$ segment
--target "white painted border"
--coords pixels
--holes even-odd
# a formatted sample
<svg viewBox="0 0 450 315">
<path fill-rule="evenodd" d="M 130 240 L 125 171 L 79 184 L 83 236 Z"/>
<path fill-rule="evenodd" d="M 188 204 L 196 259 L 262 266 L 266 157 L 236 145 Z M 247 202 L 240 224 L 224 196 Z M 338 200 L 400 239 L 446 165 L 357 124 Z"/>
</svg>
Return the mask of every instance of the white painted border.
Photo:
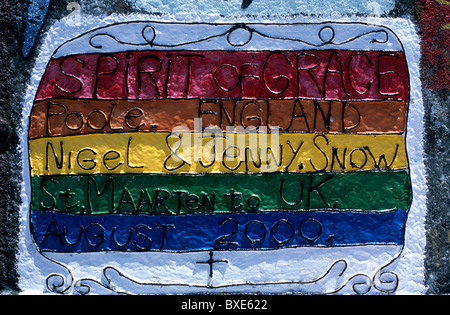
<svg viewBox="0 0 450 315">
<path fill-rule="evenodd" d="M 173 0 L 169 1 L 161 0 L 135 0 L 132 2 L 133 8 L 147 12 L 169 13 L 176 14 L 208 14 L 235 15 L 240 17 L 243 13 L 254 16 L 261 16 L 279 14 L 325 15 L 334 17 L 349 14 L 356 14 L 379 15 L 390 12 L 395 6 L 395 0 L 349 0 L 345 1 L 339 0 L 327 0 L 323 1 L 311 0 L 253 0 L 252 4 L 243 11 L 241 7 L 243 0 Z"/>
<path fill-rule="evenodd" d="M 87 274 L 101 283 L 106 284 L 99 270 L 99 261 L 106 257 L 109 265 L 130 270 L 126 263 L 134 259 L 135 253 L 101 253 L 84 255 L 80 254 L 70 254 L 60 255 L 71 261 L 52 263 L 49 259 L 38 253 L 31 237 L 29 226 L 30 181 L 28 157 L 27 133 L 30 113 L 38 85 L 53 52 L 63 43 L 92 29 L 114 23 L 132 21 L 155 20 L 154 16 L 133 14 L 128 16 L 114 15 L 106 18 L 82 16 L 80 26 L 74 26 L 66 19 L 54 23 L 49 30 L 43 42 L 31 76 L 23 106 L 23 112 L 20 148 L 23 160 L 22 205 L 20 211 L 20 225 L 18 267 L 20 277 L 18 286 L 27 294 L 41 294 L 46 292 L 46 281 L 51 274 L 61 274 L 64 278 L 58 276 L 50 277 L 52 284 L 69 286 Z M 407 141 L 413 192 L 413 201 L 409 214 L 406 230 L 405 246 L 399 258 L 385 268 L 398 275 L 399 283 L 396 294 L 425 294 L 424 277 L 425 222 L 426 204 L 426 189 L 423 147 L 423 110 L 419 69 L 420 55 L 420 40 L 411 21 L 404 19 L 378 18 L 302 18 L 276 17 L 256 19 L 250 18 L 220 18 L 216 16 L 182 16 L 181 21 L 186 22 L 227 22 L 288 23 L 293 22 L 318 23 L 330 20 L 337 22 L 362 22 L 386 26 L 393 30 L 403 43 L 409 67 L 411 84 L 411 100 L 408 120 Z M 312 280 L 323 274 L 327 269 L 313 269 L 298 277 L 303 279 L 292 279 L 294 274 L 298 274 L 301 268 L 300 263 L 291 263 L 301 256 L 306 256 L 303 248 L 264 252 L 268 255 L 279 257 L 274 265 L 283 264 L 283 273 L 272 273 L 273 264 L 257 260 L 261 252 L 255 252 L 255 263 L 245 272 L 260 272 L 262 277 L 273 276 L 265 281 Z M 170 257 L 167 271 L 161 266 L 155 268 L 159 275 L 155 278 L 150 277 L 147 281 L 162 281 L 168 283 L 179 283 L 180 279 L 189 283 L 205 283 L 208 268 L 198 269 L 194 262 L 207 259 L 207 253 L 190 253 L 191 263 L 186 264 L 183 254 L 178 258 Z M 387 264 L 390 260 L 385 257 L 376 263 L 370 259 L 365 270 L 357 270 L 352 266 L 346 269 L 348 278 L 357 273 L 365 273 L 370 279 L 374 279 L 379 268 Z M 351 253 L 361 249 L 357 247 L 323 249 L 318 258 L 323 258 L 324 252 L 331 260 L 321 259 L 329 267 L 337 252 L 347 251 L 347 262 L 356 262 Z M 230 282 L 242 281 L 242 276 L 237 263 L 229 266 Z M 179 16 L 165 16 L 158 19 L 167 22 L 180 22 Z M 252 261 L 251 252 L 232 254 L 227 256 L 245 255 L 245 261 Z M 155 287 L 151 293 L 164 293 Z M 156 253 L 163 256 L 163 260 L 167 260 L 168 254 Z M 394 256 L 399 253 L 398 249 L 394 249 Z M 223 258 L 223 252 L 216 258 Z M 87 265 L 79 266 L 84 261 Z M 283 291 L 287 288 L 277 287 Z M 341 293 L 349 293 L 345 289 Z M 370 251 L 364 252 L 370 256 Z M 59 258 L 57 253 L 53 258 Z M 71 293 L 71 288 L 65 293 Z M 106 293 L 100 290 L 96 293 Z M 375 251 L 380 250 L 374 246 Z M 217 284 L 223 281 L 217 280 Z"/>
<path fill-rule="evenodd" d="M 250 51 L 279 50 L 328 50 L 332 49 L 347 50 L 394 51 L 403 51 L 401 44 L 393 33 L 387 28 L 366 23 L 341 23 L 327 22 L 315 24 L 284 23 L 276 24 L 245 23 L 245 26 L 236 27 L 236 23 L 222 24 L 210 23 L 212 24 L 188 23 L 180 24 L 151 21 L 137 22 L 124 23 L 96 29 L 73 39 L 59 47 L 55 53 L 54 58 L 77 54 L 112 53 L 130 51 L 153 50 L 219 50 Z"/>
</svg>

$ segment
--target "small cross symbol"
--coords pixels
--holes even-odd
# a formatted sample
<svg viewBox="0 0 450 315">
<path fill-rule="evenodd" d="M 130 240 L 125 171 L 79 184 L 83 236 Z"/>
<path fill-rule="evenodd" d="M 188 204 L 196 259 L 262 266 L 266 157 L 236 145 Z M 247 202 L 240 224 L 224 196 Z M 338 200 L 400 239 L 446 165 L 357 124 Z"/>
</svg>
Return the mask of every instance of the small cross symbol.
<svg viewBox="0 0 450 315">
<path fill-rule="evenodd" d="M 244 9 L 245 9 L 251 5 L 253 0 L 243 0 L 242 5 L 241 3 L 241 8 Z"/>
<path fill-rule="evenodd" d="M 216 263 L 228 263 L 228 260 L 214 260 L 213 257 L 214 254 L 213 251 L 210 251 L 209 253 L 210 259 L 206 261 L 201 261 L 196 263 L 199 264 L 208 264 L 210 267 L 210 273 L 209 275 L 211 279 L 213 276 L 213 265 Z"/>
</svg>

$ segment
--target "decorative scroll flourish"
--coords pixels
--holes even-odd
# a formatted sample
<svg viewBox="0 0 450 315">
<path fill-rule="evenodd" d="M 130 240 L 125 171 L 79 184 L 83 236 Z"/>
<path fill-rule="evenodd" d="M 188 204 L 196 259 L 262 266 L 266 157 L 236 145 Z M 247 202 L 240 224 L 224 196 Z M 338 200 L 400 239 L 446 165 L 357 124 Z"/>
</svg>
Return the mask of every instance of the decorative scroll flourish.
<svg viewBox="0 0 450 315">
<path fill-rule="evenodd" d="M 392 294 L 397 290 L 399 279 L 397 274 L 385 269 L 395 261 L 397 257 L 378 270 L 371 279 L 369 275 L 362 273 L 357 273 L 345 279 L 344 275 L 349 266 L 347 260 L 341 259 L 336 261 L 318 278 L 308 281 L 251 282 L 246 282 L 233 284 L 215 285 L 210 281 L 205 285 L 181 283 L 166 283 L 139 281 L 127 275 L 114 266 L 108 266 L 103 269 L 101 280 L 90 278 L 82 278 L 75 281 L 72 272 L 69 267 L 65 266 L 68 275 L 54 273 L 49 275 L 46 280 L 48 291 L 58 294 L 73 294 L 84 295 L 102 292 L 109 294 L 129 295 L 153 293 L 164 294 L 164 292 L 178 292 L 182 294 L 190 294 L 199 292 L 221 294 L 225 293 L 256 292 L 262 293 L 282 290 L 290 294 L 331 294 L 344 293 L 361 295 L 368 294 L 372 288 L 383 294 Z M 127 289 L 119 288 L 116 283 L 121 283 L 121 287 L 126 286 Z M 52 260 L 59 265 L 63 265 Z"/>
<path fill-rule="evenodd" d="M 48 291 L 53 293 L 60 294 L 67 294 L 70 290 L 74 283 L 74 276 L 70 268 L 62 263 L 45 256 L 44 257 L 48 260 L 57 265 L 63 268 L 68 274 L 65 276 L 59 273 L 53 273 L 47 276 L 46 281 L 46 287 Z"/>
<path fill-rule="evenodd" d="M 386 269 L 394 263 L 401 255 L 403 251 L 404 247 L 403 245 L 402 248 L 392 260 L 387 264 L 379 269 L 375 274 L 372 281 L 374 288 L 382 293 L 387 294 L 392 294 L 397 291 L 399 282 L 399 278 L 397 274 L 391 271 Z"/>
<path fill-rule="evenodd" d="M 383 29 L 370 31 L 364 33 L 339 42 L 334 41 L 336 33 L 335 29 L 331 26 L 323 26 L 318 33 L 318 37 L 321 41 L 319 44 L 296 38 L 283 37 L 279 37 L 268 35 L 254 28 L 243 23 L 237 23 L 225 32 L 209 36 L 196 40 L 173 44 L 165 44 L 157 42 L 157 32 L 152 25 L 146 25 L 142 30 L 141 35 L 144 42 L 138 43 L 121 40 L 110 34 L 106 33 L 99 33 L 92 36 L 89 40 L 91 47 L 98 49 L 102 49 L 103 45 L 98 42 L 98 39 L 107 37 L 122 45 L 139 46 L 143 47 L 147 46 L 152 47 L 173 48 L 202 43 L 216 38 L 225 37 L 228 44 L 234 47 L 242 47 L 250 43 L 255 33 L 264 38 L 274 40 L 289 41 L 304 44 L 315 48 L 319 48 L 326 45 L 339 46 L 347 44 L 364 37 L 370 37 L 369 43 L 386 44 L 389 40 L 389 35 L 387 31 Z M 375 37 L 379 34 L 381 34 L 380 38 Z"/>
<path fill-rule="evenodd" d="M 303 43 L 317 48 L 327 45 L 333 45 L 338 46 L 350 43 L 362 37 L 374 34 L 382 34 L 386 37 L 383 39 L 371 38 L 369 42 L 371 43 L 386 44 L 389 40 L 389 33 L 385 30 L 381 30 L 366 32 L 342 42 L 334 42 L 335 34 L 335 30 L 330 26 L 325 26 L 319 31 L 318 35 L 322 43 L 318 44 L 311 43 L 303 40 L 292 38 L 279 38 L 271 36 L 266 35 L 253 29 L 249 29 L 249 31 L 254 32 L 261 36 L 272 39 L 285 40 Z"/>
</svg>

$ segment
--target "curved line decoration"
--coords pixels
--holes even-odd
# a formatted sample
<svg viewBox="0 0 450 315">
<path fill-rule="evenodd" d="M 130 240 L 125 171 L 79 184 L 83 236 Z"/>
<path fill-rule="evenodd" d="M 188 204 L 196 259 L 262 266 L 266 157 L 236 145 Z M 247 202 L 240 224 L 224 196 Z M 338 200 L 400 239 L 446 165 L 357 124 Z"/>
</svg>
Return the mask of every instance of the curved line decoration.
<svg viewBox="0 0 450 315">
<path fill-rule="evenodd" d="M 297 295 L 326 294 L 326 295 L 335 294 L 343 292 L 359 295 L 364 295 L 370 292 L 373 288 L 384 294 L 394 293 L 398 285 L 398 276 L 393 272 L 389 271 L 385 271 L 383 275 L 389 274 L 395 279 L 384 283 L 390 283 L 393 289 L 389 290 L 380 289 L 368 275 L 363 273 L 356 273 L 352 275 L 344 276 L 349 267 L 348 262 L 344 259 L 336 260 L 320 277 L 310 280 L 285 281 L 263 282 L 245 282 L 232 284 L 218 285 L 209 284 L 207 285 L 190 284 L 181 282 L 163 283 L 137 280 L 127 275 L 114 266 L 108 266 L 103 269 L 101 281 L 93 278 L 82 278 L 74 281 L 71 287 L 74 293 L 81 295 L 90 294 L 95 287 L 96 292 L 104 291 L 109 294 L 130 295 L 148 294 L 157 291 L 159 295 L 168 292 L 178 292 L 178 294 L 196 294 L 200 293 L 213 294 L 222 294 L 244 292 L 272 293 L 274 289 Z M 121 288 L 120 282 L 124 282 L 127 289 Z M 65 291 L 56 293 L 65 294 L 69 293 Z M 51 276 L 61 276 L 56 274 Z"/>
<path fill-rule="evenodd" d="M 163 48 L 181 48 L 184 46 L 205 42 L 215 38 L 226 37 L 227 42 L 230 46 L 237 47 L 243 47 L 250 43 L 254 33 L 264 38 L 274 40 L 287 41 L 299 43 L 316 48 L 322 47 L 326 45 L 337 46 L 345 45 L 363 37 L 366 37 L 370 35 L 380 34 L 384 34 L 384 39 L 379 39 L 375 37 L 371 37 L 368 43 L 385 44 L 389 41 L 389 33 L 385 30 L 380 30 L 370 31 L 353 37 L 341 42 L 334 42 L 333 39 L 335 38 L 336 32 L 332 26 L 325 26 L 320 29 L 317 35 L 322 42 L 318 44 L 309 41 L 296 38 L 284 37 L 278 37 L 265 34 L 261 31 L 242 23 L 238 23 L 231 27 L 228 31 L 209 36 L 193 41 L 186 41 L 181 43 L 171 44 L 157 43 L 158 36 L 155 27 L 152 25 L 145 26 L 142 30 L 142 39 L 146 42 L 142 43 L 138 43 L 121 40 L 110 34 L 106 33 L 98 33 L 89 38 L 89 43 L 93 48 L 100 49 L 104 48 L 102 44 L 95 44 L 94 40 L 100 37 L 107 37 L 122 45 L 142 47 L 148 46 L 150 48 L 158 47 Z M 240 30 L 244 30 L 249 33 L 249 38 L 242 43 L 238 44 L 234 43 L 230 40 L 230 36 L 235 32 Z M 322 33 L 326 29 L 332 30 L 332 37 L 326 40 Z M 152 33 L 151 40 L 147 36 L 146 29 L 151 29 Z"/>
<path fill-rule="evenodd" d="M 145 22 L 137 21 L 110 25 L 98 28 L 77 37 L 60 46 L 54 53 L 54 58 L 80 53 L 80 42 L 89 45 L 92 53 L 101 51 L 110 52 L 118 51 L 112 47 L 106 47 L 104 43 L 93 42 L 102 37 L 111 38 L 113 44 L 124 46 L 121 51 L 134 48 L 175 49 L 182 47 L 197 49 L 196 45 L 210 44 L 209 49 L 223 49 L 223 44 L 227 44 L 229 49 L 239 49 L 254 45 L 256 38 L 263 40 L 265 49 L 271 45 L 267 41 L 275 41 L 279 45 L 284 42 L 291 49 L 295 49 L 291 44 L 299 44 L 301 49 L 313 48 L 320 49 L 333 48 L 346 46 L 351 43 L 356 43 L 360 46 L 364 43 L 365 49 L 376 49 L 390 51 L 403 51 L 402 44 L 393 32 L 388 28 L 382 26 L 359 22 L 355 23 L 349 22 L 294 23 L 278 23 L 270 24 L 276 26 L 275 30 L 267 28 L 267 24 L 249 23 L 222 24 L 216 23 L 170 23 L 151 21 Z M 169 34 L 173 31 L 173 25 L 186 30 L 185 36 L 193 39 L 179 40 Z M 233 32 L 244 30 L 248 33 L 245 41 L 235 43 L 231 39 Z M 344 38 L 348 28 L 360 33 L 349 38 Z M 127 33 L 133 36 L 121 37 L 118 29 L 123 27 L 127 28 Z M 295 32 L 304 27 L 308 28 L 307 34 L 315 34 L 304 37 L 305 32 Z M 199 27 L 202 27 L 203 37 L 198 31 Z M 301 37 L 291 37 L 296 33 Z M 327 35 L 327 30 L 331 31 L 331 35 Z M 363 43 L 359 41 L 367 37 Z M 283 50 L 283 43 L 279 48 Z M 292 34 L 288 37 L 284 34 Z"/>
</svg>

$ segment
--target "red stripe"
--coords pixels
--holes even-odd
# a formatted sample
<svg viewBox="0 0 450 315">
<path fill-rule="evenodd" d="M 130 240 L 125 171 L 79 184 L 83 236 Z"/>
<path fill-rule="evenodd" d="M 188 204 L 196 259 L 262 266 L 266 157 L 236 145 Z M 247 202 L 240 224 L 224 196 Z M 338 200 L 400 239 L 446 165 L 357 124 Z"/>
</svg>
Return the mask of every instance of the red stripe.
<svg viewBox="0 0 450 315">
<path fill-rule="evenodd" d="M 147 51 L 104 54 L 74 55 L 52 60 L 49 64 L 38 91 L 37 100 L 53 98 L 89 99 L 133 99 L 196 98 L 229 99 L 243 98 L 252 99 L 288 99 L 297 98 L 351 100 L 397 100 L 408 101 L 409 93 L 408 71 L 404 52 L 345 51 L 327 50 L 329 51 L 287 51 L 281 52 L 257 51 Z"/>
</svg>

